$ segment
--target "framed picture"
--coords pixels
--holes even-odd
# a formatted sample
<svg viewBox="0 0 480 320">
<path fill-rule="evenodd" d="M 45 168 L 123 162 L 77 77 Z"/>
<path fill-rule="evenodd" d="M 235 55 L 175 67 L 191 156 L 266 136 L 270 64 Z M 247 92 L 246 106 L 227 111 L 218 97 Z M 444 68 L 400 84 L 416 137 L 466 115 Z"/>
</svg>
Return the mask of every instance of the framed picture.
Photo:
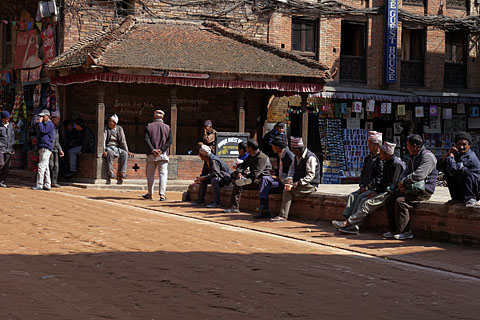
<svg viewBox="0 0 480 320">
<path fill-rule="evenodd" d="M 397 147 L 400 147 L 401 149 L 401 136 L 393 136 L 393 143 L 395 143 Z"/>
</svg>

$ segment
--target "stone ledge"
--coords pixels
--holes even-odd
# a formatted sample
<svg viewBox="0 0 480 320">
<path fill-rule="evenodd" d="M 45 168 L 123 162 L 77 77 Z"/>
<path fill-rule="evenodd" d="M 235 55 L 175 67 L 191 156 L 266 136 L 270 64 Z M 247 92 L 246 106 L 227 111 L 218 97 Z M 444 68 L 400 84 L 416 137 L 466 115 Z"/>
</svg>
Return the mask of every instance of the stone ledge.
<svg viewBox="0 0 480 320">
<path fill-rule="evenodd" d="M 440 195 L 421 203 L 411 210 L 411 227 L 416 236 L 433 239 L 468 244 L 480 244 L 480 206 L 472 208 L 467 208 L 462 204 L 458 204 L 449 206 L 445 205 L 445 190 L 441 190 Z M 342 187 L 328 187 L 328 191 L 318 191 L 306 198 L 293 201 L 289 216 L 302 220 L 311 221 L 341 219 L 346 202 L 348 193 L 355 190 L 355 186 Z M 369 216 L 363 223 L 362 228 L 367 228 L 385 231 L 387 224 L 385 207 Z M 258 191 L 252 190 L 245 190 L 242 194 L 240 209 L 246 211 L 255 211 L 259 204 Z M 282 200 L 282 194 L 270 195 L 270 213 L 278 214 Z M 222 205 L 227 206 L 229 202 L 232 186 L 222 188 L 221 197 Z M 191 185 L 188 190 L 189 200 L 197 200 L 198 185 Z M 212 201 L 212 191 L 209 185 L 206 197 L 207 202 Z"/>
</svg>

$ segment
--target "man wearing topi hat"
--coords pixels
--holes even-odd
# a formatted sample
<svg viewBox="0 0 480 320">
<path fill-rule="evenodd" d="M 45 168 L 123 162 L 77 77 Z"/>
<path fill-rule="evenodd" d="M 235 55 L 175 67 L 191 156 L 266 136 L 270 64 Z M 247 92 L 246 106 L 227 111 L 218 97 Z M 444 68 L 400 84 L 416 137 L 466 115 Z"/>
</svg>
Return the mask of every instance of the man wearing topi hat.
<svg viewBox="0 0 480 320">
<path fill-rule="evenodd" d="M 279 215 L 269 220 L 271 222 L 282 222 L 287 221 L 291 204 L 293 197 L 306 197 L 317 190 L 317 188 L 320 183 L 320 162 L 316 155 L 309 150 L 304 146 L 302 138 L 291 137 L 291 150 L 295 156 L 289 168 L 287 177 L 284 181 L 284 186 L 282 202 Z"/>
<path fill-rule="evenodd" d="M 117 184 L 122 184 L 126 174 L 127 160 L 128 156 L 132 157 L 133 153 L 129 152 L 123 128 L 118 125 L 119 117 L 114 113 L 109 119 L 104 131 L 104 148 L 103 157 L 107 159 L 108 171 L 107 184 L 109 184 L 114 176 L 113 167 L 113 162 L 114 158 L 118 158 Z"/>
<path fill-rule="evenodd" d="M 7 111 L 2 111 L 1 114 L 0 135 L 0 187 L 7 188 L 6 182 L 10 168 L 11 158 L 14 153 L 15 134 L 13 125 L 9 122 L 10 118 L 10 113 Z"/>
<path fill-rule="evenodd" d="M 359 228 L 363 220 L 370 214 L 383 207 L 388 196 L 387 189 L 389 187 L 396 186 L 399 178 L 405 167 L 405 165 L 400 158 L 394 155 L 396 144 L 385 141 L 383 145 L 380 148 L 380 158 L 383 162 L 383 173 L 381 182 L 376 189 L 369 190 L 366 198 L 360 203 L 356 212 L 349 216 L 347 220 L 341 221 L 333 220 L 332 224 L 337 228 L 339 232 L 347 234 L 359 234 Z"/>
<path fill-rule="evenodd" d="M 368 131 L 368 144 L 369 154 L 365 157 L 360 178 L 359 189 L 349 194 L 347 200 L 347 204 L 344 210 L 343 216 L 347 219 L 355 212 L 358 210 L 360 204 L 366 199 L 369 192 L 367 191 L 376 189 L 380 184 L 382 180 L 383 170 L 383 163 L 380 158 L 380 147 L 382 144 L 382 133 L 375 131 Z"/>
<path fill-rule="evenodd" d="M 444 172 L 444 176 L 452 199 L 447 204 L 460 203 L 464 203 L 468 207 L 472 207 L 476 205 L 479 198 L 480 184 L 480 162 L 476 155 L 471 149 L 472 138 L 471 135 L 465 132 L 460 132 L 455 137 L 455 146 L 451 147 L 442 159 L 442 165 Z"/>
</svg>

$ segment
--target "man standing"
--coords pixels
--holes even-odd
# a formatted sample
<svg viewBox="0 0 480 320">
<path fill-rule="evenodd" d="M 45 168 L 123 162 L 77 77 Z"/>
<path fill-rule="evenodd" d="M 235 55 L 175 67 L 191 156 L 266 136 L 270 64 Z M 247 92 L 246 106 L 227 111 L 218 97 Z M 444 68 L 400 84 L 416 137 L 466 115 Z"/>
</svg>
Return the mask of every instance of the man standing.
<svg viewBox="0 0 480 320">
<path fill-rule="evenodd" d="M 51 187 L 50 173 L 49 166 L 50 158 L 52 151 L 54 136 L 55 126 L 50 119 L 50 112 L 44 108 L 39 115 L 39 122 L 37 125 L 37 146 L 39 154 L 39 159 L 36 186 L 31 188 L 34 190 L 45 190 L 49 191 Z"/>
<path fill-rule="evenodd" d="M 442 160 L 442 166 L 444 170 L 444 176 L 452 199 L 447 203 L 451 204 L 457 202 L 464 203 L 468 207 L 472 207 L 476 205 L 480 189 L 480 162 L 475 153 L 470 149 L 472 140 L 471 135 L 465 132 L 460 132 L 455 137 L 455 146 L 451 148 L 445 155 Z"/>
<path fill-rule="evenodd" d="M 231 171 L 227 164 L 217 156 L 213 154 L 208 146 L 204 145 L 199 150 L 199 156 L 204 162 L 204 164 L 201 175 L 195 179 L 195 183 L 200 184 L 199 188 L 197 200 L 192 204 L 197 205 L 205 204 L 205 196 L 208 184 L 212 184 L 214 196 L 214 201 L 206 206 L 208 208 L 221 208 L 220 195 L 220 188 L 231 184 Z"/>
<path fill-rule="evenodd" d="M 284 186 L 282 204 L 280 210 L 279 215 L 269 220 L 271 222 L 282 222 L 287 221 L 290 208 L 293 197 L 306 197 L 317 190 L 318 185 L 320 182 L 320 165 L 319 160 L 316 155 L 309 150 L 304 146 L 302 138 L 297 138 L 291 137 L 291 148 L 295 158 L 290 166 L 287 177 L 284 181 Z"/>
<path fill-rule="evenodd" d="M 367 197 L 369 190 L 376 189 L 380 184 L 382 180 L 383 170 L 383 163 L 380 158 L 380 147 L 382 143 L 382 133 L 374 131 L 369 131 L 368 136 L 368 143 L 369 155 L 365 157 L 360 179 L 359 189 L 349 194 L 346 207 L 345 207 L 343 215 L 347 220 L 353 213 L 357 212 L 360 205 Z"/>
<path fill-rule="evenodd" d="M 8 111 L 2 111 L 1 114 L 0 137 L 0 187 L 7 188 L 6 181 L 8 176 L 11 160 L 11 156 L 16 152 L 14 151 L 15 135 L 13 125 L 9 122 L 10 118 L 10 115 Z"/>
<path fill-rule="evenodd" d="M 424 147 L 422 137 L 416 134 L 413 134 L 407 137 L 406 147 L 410 156 L 405 170 L 399 179 L 398 186 L 399 195 L 391 195 L 386 201 L 386 212 L 389 231 L 382 235 L 386 238 L 394 238 L 398 240 L 413 239 L 413 234 L 410 227 L 410 221 L 409 210 L 422 201 L 428 200 L 434 194 L 438 172 L 436 168 L 437 161 L 435 155 Z"/>
<path fill-rule="evenodd" d="M 216 151 L 215 141 L 216 139 L 216 132 L 217 131 L 212 128 L 212 121 L 207 119 L 204 123 L 202 140 L 204 144 L 211 148 L 213 154 L 214 153 L 215 155 Z"/>
<path fill-rule="evenodd" d="M 59 189 L 60 185 L 58 184 L 59 164 L 59 157 L 63 157 L 64 153 L 60 143 L 59 126 L 60 119 L 60 115 L 58 112 L 54 112 L 51 119 L 54 125 L 54 137 L 52 145 L 52 154 L 49 160 L 49 166 L 51 178 L 51 186 Z"/>
<path fill-rule="evenodd" d="M 232 177 L 235 179 L 230 201 L 229 208 L 224 210 L 225 213 L 235 213 L 239 212 L 239 208 L 241 196 L 243 189 L 252 190 L 260 190 L 261 194 L 263 191 L 261 183 L 264 176 L 270 176 L 270 172 L 272 168 L 268 157 L 262 152 L 259 149 L 258 143 L 253 139 L 248 139 L 246 147 L 249 156 L 241 163 L 237 166 L 236 170 L 232 173 Z"/>
<path fill-rule="evenodd" d="M 390 196 L 387 192 L 387 187 L 396 186 L 399 178 L 405 167 L 405 165 L 399 158 L 394 155 L 396 145 L 385 141 L 380 150 L 380 159 L 384 162 L 382 180 L 378 187 L 375 189 L 368 191 L 367 198 L 358 206 L 358 210 L 355 212 L 344 221 L 333 220 L 332 224 L 337 228 L 339 232 L 347 234 L 359 234 L 359 227 L 365 218 L 370 214 L 384 206 L 386 199 Z"/>
<path fill-rule="evenodd" d="M 78 145 L 72 148 L 68 151 L 70 171 L 65 177 L 70 177 L 77 172 L 77 157 L 79 153 L 95 153 L 95 138 L 91 130 L 85 124 L 84 120 L 81 118 L 77 118 L 75 122 L 75 129 L 77 133 Z"/>
<path fill-rule="evenodd" d="M 127 158 L 133 156 L 133 154 L 129 152 L 123 128 L 118 125 L 119 117 L 115 114 L 109 118 L 107 126 L 104 131 L 104 148 L 103 157 L 106 158 L 108 167 L 108 175 L 106 183 L 110 185 L 111 180 L 114 176 L 113 167 L 113 162 L 114 158 L 118 158 L 117 184 L 122 184 L 126 174 Z"/>
<path fill-rule="evenodd" d="M 148 189 L 148 193 L 141 196 L 145 199 L 152 199 L 154 188 L 155 172 L 158 168 L 159 182 L 159 189 L 160 201 L 166 201 L 167 199 L 165 194 L 168 175 L 169 148 L 172 142 L 172 133 L 169 125 L 165 124 L 163 120 L 165 113 L 161 110 L 156 110 L 154 113 L 154 121 L 148 124 L 145 129 L 145 141 L 148 149 L 146 170 Z"/>
</svg>

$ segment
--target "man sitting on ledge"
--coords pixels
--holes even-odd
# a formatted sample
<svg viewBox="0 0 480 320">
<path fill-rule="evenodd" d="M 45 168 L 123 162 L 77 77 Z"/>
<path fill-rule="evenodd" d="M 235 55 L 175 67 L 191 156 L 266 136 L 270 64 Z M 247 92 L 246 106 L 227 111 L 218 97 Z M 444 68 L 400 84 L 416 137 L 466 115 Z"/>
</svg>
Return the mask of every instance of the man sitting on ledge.
<svg viewBox="0 0 480 320">
<path fill-rule="evenodd" d="M 195 179 L 195 183 L 199 184 L 199 188 L 197 200 L 192 203 L 195 205 L 200 205 L 205 203 L 205 196 L 208 184 L 211 184 L 213 188 L 214 201 L 206 206 L 208 208 L 217 208 L 221 207 L 220 196 L 220 188 L 229 185 L 232 179 L 230 175 L 232 172 L 226 163 L 213 153 L 210 147 L 203 144 L 199 150 L 199 156 L 204 162 L 204 164 L 201 175 Z"/>
<path fill-rule="evenodd" d="M 479 196 L 480 182 L 480 162 L 476 155 L 471 149 L 472 138 L 470 134 L 462 132 L 455 135 L 455 142 L 456 146 L 452 147 L 445 155 L 442 160 L 442 168 L 444 171 L 444 176 L 452 199 L 447 204 L 460 203 L 465 203 L 466 207 L 472 207 L 476 205 Z"/>
<path fill-rule="evenodd" d="M 297 138 L 291 137 L 291 149 L 295 156 L 295 157 L 290 166 L 287 177 L 284 181 L 283 199 L 279 215 L 269 220 L 271 222 L 282 222 L 287 221 L 290 208 L 293 197 L 306 197 L 317 190 L 318 185 L 320 182 L 320 162 L 316 155 L 309 150 L 304 146 L 302 138 Z"/>
<path fill-rule="evenodd" d="M 241 196 L 242 189 L 255 190 L 259 190 L 262 194 L 264 186 L 261 184 L 263 176 L 270 176 L 270 172 L 272 168 L 271 164 L 267 155 L 260 151 L 258 143 L 252 139 L 248 139 L 246 148 L 249 155 L 242 163 L 238 164 L 237 169 L 231 174 L 234 180 L 233 184 L 234 184 L 231 196 L 229 208 L 224 210 L 225 213 L 235 213 L 239 212 L 239 207 Z M 242 174 L 246 174 L 245 178 Z"/>
</svg>

